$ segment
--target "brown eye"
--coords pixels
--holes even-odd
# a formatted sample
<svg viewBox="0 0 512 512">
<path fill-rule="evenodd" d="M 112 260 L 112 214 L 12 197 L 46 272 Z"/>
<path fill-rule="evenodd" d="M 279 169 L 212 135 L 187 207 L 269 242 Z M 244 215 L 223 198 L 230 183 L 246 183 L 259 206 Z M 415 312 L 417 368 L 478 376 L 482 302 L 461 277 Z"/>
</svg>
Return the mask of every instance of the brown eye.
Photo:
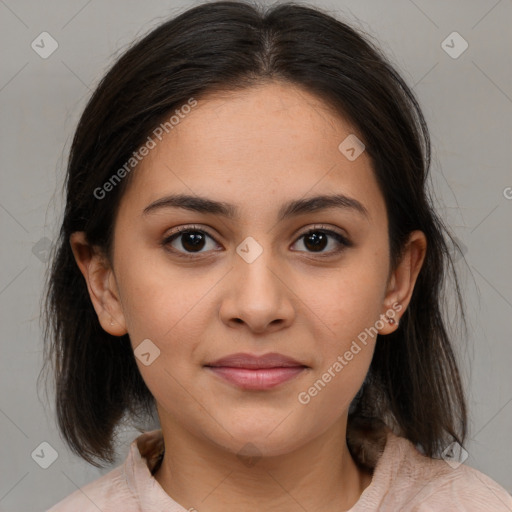
<svg viewBox="0 0 512 512">
<path fill-rule="evenodd" d="M 331 230 L 313 228 L 299 237 L 299 240 L 303 240 L 303 244 L 307 251 L 308 252 L 326 254 L 334 254 L 339 252 L 352 245 L 345 237 L 338 233 Z M 331 237 L 336 241 L 330 244 L 335 246 L 330 250 L 324 251 L 329 245 Z"/>
<path fill-rule="evenodd" d="M 200 254 L 203 252 L 208 252 L 208 250 L 204 251 L 203 250 L 207 245 L 208 239 L 215 241 L 210 235 L 203 230 L 197 229 L 193 227 L 184 227 L 176 230 L 176 232 L 167 237 L 162 241 L 162 245 L 167 247 L 179 256 L 192 257 L 194 253 Z"/>
<path fill-rule="evenodd" d="M 323 232 L 313 232 L 304 236 L 304 246 L 313 251 L 314 252 L 318 252 L 323 251 L 328 244 L 328 240 L 329 236 Z"/>
<path fill-rule="evenodd" d="M 195 252 L 199 251 L 204 247 L 205 243 L 205 234 L 197 231 L 185 231 L 179 235 L 181 238 L 181 244 L 184 249 L 191 252 Z"/>
</svg>

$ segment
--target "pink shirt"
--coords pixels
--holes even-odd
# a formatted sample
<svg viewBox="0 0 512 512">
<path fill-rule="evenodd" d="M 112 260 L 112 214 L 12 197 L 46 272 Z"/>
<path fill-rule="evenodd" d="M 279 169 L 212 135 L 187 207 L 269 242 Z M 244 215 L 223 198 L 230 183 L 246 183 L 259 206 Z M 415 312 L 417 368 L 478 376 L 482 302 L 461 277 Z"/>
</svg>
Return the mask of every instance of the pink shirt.
<svg viewBox="0 0 512 512">
<path fill-rule="evenodd" d="M 428 458 L 421 454 L 409 440 L 389 432 L 384 450 L 373 472 L 372 481 L 349 512 L 405 512 L 472 511 L 512 512 L 512 496 L 502 487 L 485 475 L 473 468 L 462 464 L 454 469 L 444 460 Z M 164 447 L 161 430 L 154 430 L 140 435 L 131 443 L 129 453 L 124 463 L 103 476 L 79 489 L 52 507 L 47 512 L 138 512 L 184 512 L 188 510 L 173 500 L 163 489 L 151 473 Z"/>
</svg>

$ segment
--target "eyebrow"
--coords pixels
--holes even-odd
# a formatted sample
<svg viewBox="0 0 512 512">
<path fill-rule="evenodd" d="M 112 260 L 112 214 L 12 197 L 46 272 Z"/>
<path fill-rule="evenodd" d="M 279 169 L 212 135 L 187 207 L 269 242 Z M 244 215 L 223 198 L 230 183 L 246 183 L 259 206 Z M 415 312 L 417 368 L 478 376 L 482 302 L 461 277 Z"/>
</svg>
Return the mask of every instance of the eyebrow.
<svg viewBox="0 0 512 512">
<path fill-rule="evenodd" d="M 232 204 L 203 197 L 183 194 L 176 194 L 163 197 L 153 202 L 143 209 L 142 216 L 155 212 L 164 208 L 180 208 L 200 213 L 218 215 L 231 219 L 236 219 L 239 215 L 238 208 Z M 303 199 L 293 200 L 283 205 L 278 212 L 278 221 L 303 214 L 334 208 L 352 211 L 369 218 L 368 210 L 356 199 L 340 194 L 333 195 L 320 195 Z"/>
</svg>

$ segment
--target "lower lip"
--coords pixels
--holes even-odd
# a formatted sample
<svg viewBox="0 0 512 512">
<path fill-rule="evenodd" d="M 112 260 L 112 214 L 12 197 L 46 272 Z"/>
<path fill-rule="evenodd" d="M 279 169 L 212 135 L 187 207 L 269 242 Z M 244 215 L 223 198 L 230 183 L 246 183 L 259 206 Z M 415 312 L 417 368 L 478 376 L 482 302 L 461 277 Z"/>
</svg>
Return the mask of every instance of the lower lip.
<svg viewBox="0 0 512 512">
<path fill-rule="evenodd" d="M 260 369 L 251 369 L 231 367 L 206 367 L 210 370 L 225 380 L 243 389 L 258 390 L 263 390 L 275 387 L 293 378 L 304 371 L 306 367 L 283 367 Z"/>
</svg>

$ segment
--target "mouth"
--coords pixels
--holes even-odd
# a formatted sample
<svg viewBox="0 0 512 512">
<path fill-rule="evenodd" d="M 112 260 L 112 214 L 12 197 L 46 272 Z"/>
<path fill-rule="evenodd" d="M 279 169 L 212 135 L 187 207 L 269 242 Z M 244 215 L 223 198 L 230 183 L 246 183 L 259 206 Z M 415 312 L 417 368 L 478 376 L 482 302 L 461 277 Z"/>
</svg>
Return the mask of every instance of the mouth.
<svg viewBox="0 0 512 512">
<path fill-rule="evenodd" d="M 223 380 L 228 382 L 239 388 L 249 390 L 264 390 L 273 388 L 282 384 L 305 372 L 309 367 L 304 364 L 286 356 L 275 353 L 266 354 L 262 356 L 258 356 L 239 353 L 228 356 L 211 363 L 206 364 L 205 368 Z"/>
</svg>

